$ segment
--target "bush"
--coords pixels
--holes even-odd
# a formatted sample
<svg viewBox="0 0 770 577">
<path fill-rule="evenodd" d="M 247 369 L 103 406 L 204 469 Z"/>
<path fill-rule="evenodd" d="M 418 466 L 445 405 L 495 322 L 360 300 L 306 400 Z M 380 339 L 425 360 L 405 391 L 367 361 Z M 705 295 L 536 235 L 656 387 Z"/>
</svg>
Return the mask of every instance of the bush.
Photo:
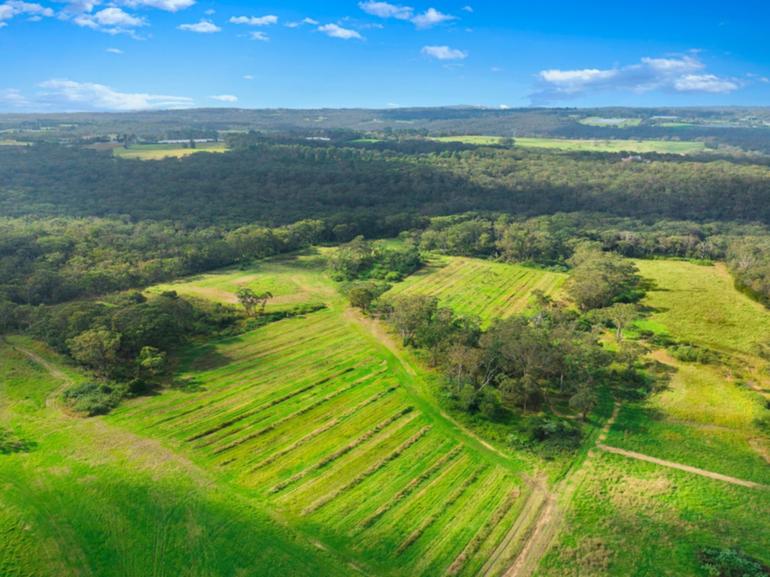
<svg viewBox="0 0 770 577">
<path fill-rule="evenodd" d="M 75 386 L 65 391 L 63 396 L 66 403 L 75 411 L 90 416 L 105 414 L 114 408 L 128 394 L 128 387 L 124 385 L 115 385 L 103 383 L 96 383 L 90 382 Z"/>
<path fill-rule="evenodd" d="M 572 450 L 579 446 L 582 435 L 580 427 L 576 424 L 566 419 L 550 416 L 542 416 L 533 419 L 531 425 L 531 436 L 533 440 L 541 443 L 545 443 L 557 448 Z"/>
<path fill-rule="evenodd" d="M 706 572 L 709 577 L 767 577 L 770 573 L 770 569 L 759 562 L 738 550 L 731 549 L 706 548 L 700 554 L 702 567 Z"/>
</svg>

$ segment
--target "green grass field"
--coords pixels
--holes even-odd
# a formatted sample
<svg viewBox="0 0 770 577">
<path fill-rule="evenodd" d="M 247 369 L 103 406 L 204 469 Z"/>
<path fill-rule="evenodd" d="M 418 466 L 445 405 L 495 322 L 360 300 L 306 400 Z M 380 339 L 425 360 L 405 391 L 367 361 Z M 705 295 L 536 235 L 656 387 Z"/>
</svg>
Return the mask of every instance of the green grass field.
<svg viewBox="0 0 770 577">
<path fill-rule="evenodd" d="M 662 326 L 670 333 L 677 338 L 729 353 L 754 354 L 758 344 L 765 342 L 770 338 L 770 313 L 761 305 L 735 290 L 733 280 L 724 265 L 704 266 L 687 262 L 664 260 L 637 260 L 636 262 L 642 276 L 653 280 L 660 289 L 649 292 L 644 303 L 658 310 L 649 318 L 652 323 Z"/>
<path fill-rule="evenodd" d="M 519 477 L 525 463 L 499 456 L 465 434 L 419 394 L 419 386 L 401 363 L 357 324 L 338 311 L 331 309 L 279 322 L 249 334 L 189 351 L 180 378 L 190 382 L 190 390 L 167 391 L 162 396 L 130 402 L 107 420 L 156 439 L 257 498 L 291 524 L 349 558 L 365 571 L 417 575 L 443 574 L 453 564 L 458 575 L 472 575 L 511 530 L 529 490 Z M 513 555 L 518 541 L 507 544 L 505 555 Z"/>
<path fill-rule="evenodd" d="M 691 154 L 705 151 L 705 143 L 694 141 L 635 140 L 610 139 L 602 140 L 545 138 L 531 137 L 515 137 L 515 146 L 526 148 L 539 148 L 569 151 L 609 152 L 650 153 L 685 154 Z M 478 145 L 498 145 L 501 137 L 497 136 L 470 136 L 460 136 L 438 137 L 434 140 L 446 142 L 459 142 Z"/>
<path fill-rule="evenodd" d="M 704 577 L 708 574 L 700 567 L 699 554 L 703 547 L 734 547 L 769 564 L 770 558 L 766 544 L 770 541 L 770 492 L 744 488 L 611 454 L 599 453 L 587 466 L 580 485 L 566 513 L 561 534 L 555 546 L 546 554 L 536 575 L 540 577 L 578 577 L 595 576 L 618 577 Z"/>
<path fill-rule="evenodd" d="M 496 318 L 505 318 L 515 313 L 523 312 L 531 303 L 532 292 L 538 289 L 551 296 L 557 296 L 568 275 L 516 265 L 471 258 L 434 256 L 425 268 L 393 287 L 386 295 L 385 299 L 404 294 L 425 294 L 438 297 L 441 305 L 450 307 L 459 314 L 478 316 L 485 324 Z"/>
<path fill-rule="evenodd" d="M 157 293 L 174 290 L 181 295 L 205 299 L 226 304 L 237 304 L 237 290 L 242 287 L 250 288 L 256 292 L 270 291 L 273 295 L 266 307 L 267 313 L 290 309 L 299 304 L 316 304 L 342 299 L 337 293 L 331 280 L 324 275 L 326 263 L 322 250 L 313 249 L 298 255 L 291 255 L 260 262 L 242 269 L 236 267 L 215 271 L 211 273 L 187 277 L 175 282 L 156 285 L 146 290 L 150 293 Z"/>
<path fill-rule="evenodd" d="M 275 520 L 253 499 L 217 480 L 209 473 L 151 438 L 134 434 L 103 419 L 83 419 L 67 416 L 53 401 L 62 385 L 86 379 L 46 348 L 28 339 L 14 338 L 0 344 L 0 422 L 36 445 L 28 452 L 0 456 L 0 575 L 11 577 L 45 577 L 53 575 L 144 577 L 151 575 L 350 575 L 357 574 L 333 553 L 321 551 L 312 542 Z M 30 350 L 49 363 L 56 375 L 15 348 Z"/>
<path fill-rule="evenodd" d="M 144 144 L 132 145 L 128 148 L 119 147 L 113 149 L 114 156 L 127 159 L 154 160 L 158 160 L 166 158 L 180 158 L 201 152 L 219 153 L 224 152 L 228 149 L 225 143 L 202 143 L 193 148 L 185 147 L 175 144 Z"/>
</svg>

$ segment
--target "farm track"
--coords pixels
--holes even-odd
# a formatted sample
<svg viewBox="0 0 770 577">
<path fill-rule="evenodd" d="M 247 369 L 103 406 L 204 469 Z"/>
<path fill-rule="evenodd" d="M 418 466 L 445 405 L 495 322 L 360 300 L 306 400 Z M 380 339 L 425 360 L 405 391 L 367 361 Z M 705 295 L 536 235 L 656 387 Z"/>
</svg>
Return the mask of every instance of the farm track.
<svg viewBox="0 0 770 577">
<path fill-rule="evenodd" d="M 600 444 L 596 447 L 603 451 L 633 459 L 643 461 L 665 467 L 675 469 L 719 481 L 749 488 L 770 490 L 770 486 L 729 476 L 680 463 L 661 459 L 636 452 Z"/>
<path fill-rule="evenodd" d="M 529 577 L 534 573 L 540 560 L 547 552 L 561 528 L 563 521 L 563 511 L 570 502 L 581 482 L 586 470 L 585 465 L 593 459 L 595 450 L 591 449 L 583 462 L 579 464 L 578 468 L 568 473 L 551 491 L 546 493 L 545 503 L 534 527 L 513 563 L 503 575 L 507 577 Z M 618 415 L 621 405 L 616 401 L 611 415 L 600 431 L 594 444 L 595 449 L 600 447 L 606 438 Z"/>
<path fill-rule="evenodd" d="M 50 375 L 61 382 L 61 385 L 49 394 L 45 400 L 45 406 L 49 408 L 55 408 L 60 407 L 59 399 L 65 389 L 73 384 L 73 380 L 69 376 L 54 365 L 36 353 L 24 347 L 12 344 L 11 347 L 27 357 L 32 361 L 48 371 Z M 68 414 L 63 411 L 62 414 Z"/>
</svg>

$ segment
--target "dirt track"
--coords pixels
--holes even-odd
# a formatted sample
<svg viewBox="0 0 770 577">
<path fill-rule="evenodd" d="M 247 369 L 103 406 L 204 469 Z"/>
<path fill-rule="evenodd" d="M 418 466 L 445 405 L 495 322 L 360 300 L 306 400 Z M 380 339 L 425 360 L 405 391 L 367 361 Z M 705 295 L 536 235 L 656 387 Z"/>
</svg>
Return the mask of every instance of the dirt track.
<svg viewBox="0 0 770 577">
<path fill-rule="evenodd" d="M 639 453 L 605 445 L 599 444 L 597 447 L 603 451 L 624 456 L 630 458 L 647 462 L 670 468 L 676 469 L 720 481 L 736 485 L 757 489 L 770 489 L 770 486 L 729 476 L 680 463 L 664 460 Z"/>
</svg>

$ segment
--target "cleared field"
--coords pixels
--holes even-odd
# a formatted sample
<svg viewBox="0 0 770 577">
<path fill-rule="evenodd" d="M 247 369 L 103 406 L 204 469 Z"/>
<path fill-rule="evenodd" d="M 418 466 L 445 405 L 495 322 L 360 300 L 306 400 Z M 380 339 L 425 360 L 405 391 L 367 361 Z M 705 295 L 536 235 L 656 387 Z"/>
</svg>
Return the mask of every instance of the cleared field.
<svg viewBox="0 0 770 577">
<path fill-rule="evenodd" d="M 249 499 L 152 439 L 132 434 L 101 419 L 70 418 L 53 401 L 62 384 L 85 379 L 44 346 L 29 340 L 15 337 L 0 343 L 0 423 L 32 443 L 30 451 L 0 455 L 0 573 L 3 577 L 92 576 L 146 577 L 150 575 L 204 575 L 341 576 L 357 574 L 333 553 L 319 550 L 306 539 L 270 518 L 255 500 Z M 38 361 L 21 351 L 31 352 Z"/>
<path fill-rule="evenodd" d="M 592 126 L 615 127 L 621 128 L 639 126 L 641 123 L 641 119 L 637 118 L 611 117 L 599 117 L 594 116 L 582 118 L 578 122 L 581 124 Z"/>
<path fill-rule="evenodd" d="M 315 248 L 301 254 L 285 256 L 260 262 L 248 267 L 242 268 L 233 267 L 182 279 L 178 281 L 150 287 L 147 291 L 155 294 L 172 290 L 182 295 L 200 298 L 228 304 L 237 304 L 237 290 L 242 287 L 250 288 L 256 292 L 269 291 L 274 295 L 267 304 L 266 311 L 273 312 L 289 309 L 299 304 L 315 304 L 341 300 L 331 281 L 322 274 L 326 266 L 326 262 L 322 254 Z"/>
<path fill-rule="evenodd" d="M 660 576 L 673 577 L 706 575 L 698 556 L 703 547 L 734 547 L 770 565 L 770 555 L 766 546 L 770 539 L 770 491 L 758 491 L 606 453 L 599 453 L 591 462 L 565 516 L 563 530 L 556 544 L 544 558 L 536 575 L 540 577 L 631 576 Z"/>
<path fill-rule="evenodd" d="M 462 257 L 433 257 L 428 266 L 395 286 L 387 293 L 385 298 L 391 298 L 403 294 L 424 294 L 438 297 L 441 305 L 450 307 L 459 314 L 478 316 L 485 324 L 496 318 L 504 318 L 523 311 L 531 304 L 532 291 L 539 290 L 551 296 L 558 295 L 560 289 L 567 278 L 566 274 L 544 271 L 523 266 Z"/>
<path fill-rule="evenodd" d="M 515 137 L 515 146 L 526 148 L 541 148 L 571 151 L 608 152 L 689 154 L 705 151 L 705 143 L 694 141 L 635 140 L 611 139 L 596 140 L 525 137 Z M 459 142 L 478 145 L 495 145 L 500 143 L 501 136 L 461 136 L 438 137 L 434 140 L 446 142 Z"/>
<path fill-rule="evenodd" d="M 717 350 L 735 354 L 754 355 L 758 344 L 767 343 L 770 338 L 770 312 L 761 305 L 735 289 L 733 280 L 723 263 L 712 266 L 703 266 L 687 262 L 666 260 L 636 260 L 636 264 L 642 276 L 655 282 L 659 290 L 650 290 L 644 303 L 656 310 L 647 323 L 650 328 L 661 327 L 675 337 Z"/>
<path fill-rule="evenodd" d="M 531 489 L 519 478 L 524 464 L 494 452 L 458 428 L 417 392 L 416 377 L 408 373 L 400 362 L 356 323 L 333 309 L 285 320 L 245 335 L 190 351 L 180 377 L 189 387 L 126 405 L 108 420 L 159 439 L 263 501 L 294 526 L 317 538 L 320 546 L 333 548 L 367 572 L 393 571 L 397 574 L 436 575 L 450 571 L 454 575 L 475 575 L 487 552 L 503 545 L 502 556 L 511 557 L 522 544 L 525 530 L 514 523 Z"/>
<path fill-rule="evenodd" d="M 113 149 L 114 156 L 127 159 L 156 160 L 167 158 L 180 158 L 201 152 L 220 153 L 228 150 L 225 143 L 206 143 L 199 144 L 194 148 L 185 147 L 175 144 L 146 144 L 132 145 L 128 148 L 119 147 Z"/>
</svg>

